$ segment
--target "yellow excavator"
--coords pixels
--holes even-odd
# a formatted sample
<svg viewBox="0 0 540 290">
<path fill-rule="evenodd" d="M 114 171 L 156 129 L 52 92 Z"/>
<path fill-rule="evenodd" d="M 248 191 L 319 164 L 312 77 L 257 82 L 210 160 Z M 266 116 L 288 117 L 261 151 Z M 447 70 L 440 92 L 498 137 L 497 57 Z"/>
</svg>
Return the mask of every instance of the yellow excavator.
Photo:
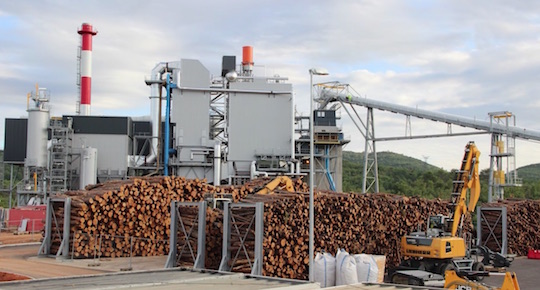
<svg viewBox="0 0 540 290">
<path fill-rule="evenodd" d="M 279 190 L 285 190 L 289 192 L 293 192 L 295 191 L 293 182 L 289 177 L 285 176 L 278 176 L 269 182 L 262 188 L 255 193 L 258 194 L 271 194 L 274 190 L 278 189 Z"/>
<path fill-rule="evenodd" d="M 291 178 L 287 176 L 278 176 L 273 179 L 260 188 L 254 193 L 259 194 L 273 194 L 275 190 L 280 190 L 284 191 L 293 192 L 295 191 L 294 184 Z M 214 196 L 214 194 L 209 194 L 206 196 L 206 200 L 211 208 L 216 208 L 223 209 L 224 202 L 233 202 L 232 194 L 225 194 L 218 197 Z"/>
<path fill-rule="evenodd" d="M 462 275 L 454 270 L 450 270 L 445 273 L 445 278 L 444 289 L 456 289 L 479 290 L 488 290 L 492 289 L 505 290 L 520 290 L 520 287 L 517 278 L 516 274 L 513 272 L 508 272 L 504 273 L 504 279 L 501 287 L 491 287 L 469 279 L 466 275 Z"/>
<path fill-rule="evenodd" d="M 413 232 L 401 238 L 401 255 L 406 258 L 400 266 L 400 270 L 420 270 L 423 274 L 434 273 L 443 276 L 447 270 L 454 270 L 483 271 L 484 267 L 482 263 L 467 258 L 467 251 L 466 242 L 461 233 L 464 216 L 474 211 L 480 195 L 479 167 L 479 160 L 480 152 L 472 141 L 465 146 L 465 153 L 459 170 L 453 183 L 453 189 L 449 206 L 452 214 L 448 216 L 440 214 L 429 217 L 426 230 Z M 404 279 L 408 275 L 418 274 L 413 271 L 406 274 L 398 271 L 392 279 L 396 282 Z"/>
</svg>

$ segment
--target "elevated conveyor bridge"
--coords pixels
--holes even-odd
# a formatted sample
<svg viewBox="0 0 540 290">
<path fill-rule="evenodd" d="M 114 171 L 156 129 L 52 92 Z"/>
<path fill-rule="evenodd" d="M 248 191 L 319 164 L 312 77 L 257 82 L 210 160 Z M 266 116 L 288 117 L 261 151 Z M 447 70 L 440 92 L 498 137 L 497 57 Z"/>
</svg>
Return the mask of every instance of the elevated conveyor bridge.
<svg viewBox="0 0 540 290">
<path fill-rule="evenodd" d="M 350 85 L 337 82 L 316 84 L 318 96 L 317 100 L 320 109 L 341 104 L 365 140 L 363 179 L 363 192 L 379 192 L 378 174 L 376 150 L 376 141 L 383 141 L 456 136 L 465 135 L 492 134 L 490 173 L 489 202 L 494 194 L 496 199 L 504 199 L 504 186 L 520 186 L 515 167 L 515 162 L 507 162 L 507 164 L 513 164 L 515 168 L 507 168 L 507 174 L 506 179 L 502 170 L 502 158 L 514 158 L 515 152 L 515 138 L 540 141 L 540 132 L 518 127 L 510 124 L 512 116 L 510 112 L 500 112 L 490 113 L 490 122 L 448 114 L 419 109 L 361 97 Z M 375 138 L 375 126 L 373 118 L 373 109 L 391 112 L 406 116 L 406 136 Z M 433 121 L 445 123 L 449 126 L 446 134 L 421 135 L 413 136 L 410 132 L 410 116 Z M 456 125 L 477 130 L 470 132 L 453 133 L 450 125 Z M 367 117 L 363 120 L 354 106 L 359 106 L 367 108 Z M 506 138 L 506 149 L 504 145 L 503 138 Z M 348 109 L 346 104 L 350 105 Z"/>
</svg>

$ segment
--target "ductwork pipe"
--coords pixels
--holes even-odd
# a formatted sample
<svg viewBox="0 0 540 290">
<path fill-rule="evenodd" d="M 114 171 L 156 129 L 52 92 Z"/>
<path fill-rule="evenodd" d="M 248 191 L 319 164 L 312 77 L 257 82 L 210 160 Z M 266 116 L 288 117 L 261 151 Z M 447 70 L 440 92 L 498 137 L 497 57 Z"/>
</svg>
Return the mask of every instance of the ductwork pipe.
<svg viewBox="0 0 540 290">
<path fill-rule="evenodd" d="M 159 145 L 160 127 L 161 120 L 160 111 L 160 95 L 161 85 L 165 84 L 162 79 L 162 75 L 167 72 L 172 72 L 173 69 L 180 69 L 180 61 L 175 62 L 161 62 L 156 65 L 152 70 L 150 80 L 145 80 L 146 84 L 150 86 L 150 112 L 152 131 L 152 144 L 150 152 L 146 159 L 146 163 L 149 164 L 154 163 L 156 160 Z"/>
<path fill-rule="evenodd" d="M 264 177 L 268 177 L 268 173 L 267 172 L 259 171 L 256 170 L 256 161 L 252 161 L 250 169 L 250 178 L 253 179 L 262 175 L 264 175 Z"/>
<path fill-rule="evenodd" d="M 221 184 L 221 142 L 217 141 L 216 140 L 216 144 L 214 146 L 214 175 L 213 177 L 214 181 L 214 186 L 217 186 Z"/>
</svg>

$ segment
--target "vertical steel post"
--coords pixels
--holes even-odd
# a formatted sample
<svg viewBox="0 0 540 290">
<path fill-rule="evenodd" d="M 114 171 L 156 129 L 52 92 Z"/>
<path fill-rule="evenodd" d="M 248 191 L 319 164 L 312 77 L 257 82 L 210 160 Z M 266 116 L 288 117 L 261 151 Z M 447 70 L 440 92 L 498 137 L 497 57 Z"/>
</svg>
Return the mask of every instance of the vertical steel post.
<svg viewBox="0 0 540 290">
<path fill-rule="evenodd" d="M 166 105 L 165 128 L 165 142 L 164 146 L 165 150 L 164 155 L 164 176 L 168 176 L 169 155 L 170 135 L 170 108 L 171 96 L 170 92 L 171 88 L 170 74 L 167 73 L 166 78 L 167 78 L 166 87 L 167 92 L 166 93 Z"/>
<path fill-rule="evenodd" d="M 178 219 L 177 214 L 177 202 L 172 200 L 170 210 L 171 214 L 170 235 L 170 248 L 168 257 L 165 266 L 165 268 L 172 268 L 176 266 L 177 244 Z"/>
<path fill-rule="evenodd" d="M 200 201 L 198 207 L 198 214 L 199 212 L 198 221 L 197 253 L 197 257 L 193 267 L 196 269 L 205 269 L 206 241 L 206 201 Z"/>
<path fill-rule="evenodd" d="M 11 164 L 10 169 L 10 185 L 9 187 L 10 191 L 10 195 L 9 199 L 8 208 L 11 209 L 12 207 L 13 185 L 13 164 Z"/>
<path fill-rule="evenodd" d="M 219 271 L 229 271 L 230 269 L 228 263 L 230 259 L 230 252 L 228 248 L 229 247 L 231 230 L 230 219 L 230 202 L 224 202 L 223 217 L 223 231 L 222 254 L 222 259 L 219 267 Z"/>
<path fill-rule="evenodd" d="M 313 102 L 313 73 L 310 69 L 310 119 L 309 123 L 310 135 L 310 158 L 309 195 L 309 281 L 314 281 L 314 263 L 313 259 L 314 253 L 314 181 L 315 177 L 314 168 L 314 125 Z"/>
<path fill-rule="evenodd" d="M 481 245 L 482 235 L 482 214 L 481 207 L 479 206 L 477 206 L 477 223 L 476 230 L 477 234 L 476 237 L 477 237 L 476 241 L 476 245 L 479 246 Z"/>
<path fill-rule="evenodd" d="M 52 207 L 52 203 L 51 198 L 46 198 L 46 211 L 45 232 L 45 236 L 38 252 L 38 255 L 42 254 L 46 255 L 50 254 L 51 239 L 52 223 L 52 216 L 54 213 Z"/>
<path fill-rule="evenodd" d="M 507 209 L 506 207 L 502 207 L 502 212 L 501 210 L 502 218 L 502 242 L 501 251 L 500 253 L 505 256 L 507 255 L 507 247 L 508 243 L 507 238 Z"/>
<path fill-rule="evenodd" d="M 264 202 L 256 202 L 255 213 L 256 214 L 255 221 L 255 243 L 254 256 L 255 260 L 251 274 L 256 275 L 262 275 L 263 252 L 263 248 L 264 230 L 263 232 L 264 226 Z"/>
<path fill-rule="evenodd" d="M 63 236 L 63 240 L 61 252 L 63 258 L 68 258 L 69 254 L 69 248 L 70 242 L 69 244 L 70 236 L 70 230 L 71 208 L 71 198 L 66 198 L 64 204 L 64 217 Z"/>
</svg>

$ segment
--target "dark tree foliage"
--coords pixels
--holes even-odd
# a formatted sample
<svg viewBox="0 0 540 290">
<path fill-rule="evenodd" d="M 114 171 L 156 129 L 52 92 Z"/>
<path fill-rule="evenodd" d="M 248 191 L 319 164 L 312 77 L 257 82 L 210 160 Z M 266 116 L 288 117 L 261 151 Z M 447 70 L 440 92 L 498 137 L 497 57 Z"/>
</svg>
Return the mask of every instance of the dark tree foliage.
<svg viewBox="0 0 540 290">
<path fill-rule="evenodd" d="M 440 198 L 445 199 L 449 198 L 452 190 L 452 181 L 454 180 L 456 169 L 449 171 L 444 170 L 428 164 L 420 160 L 391 152 L 382 152 L 377 154 L 379 173 L 379 186 L 381 192 L 397 194 L 408 196 L 417 196 L 425 198 Z M 523 177 L 523 185 L 520 187 L 509 187 L 505 188 L 505 198 L 514 198 L 540 199 L 540 164 L 535 164 L 518 169 L 518 176 Z M 362 192 L 363 153 L 358 153 L 345 151 L 343 155 L 343 192 Z M 489 169 L 485 169 L 480 172 L 481 194 L 480 203 L 487 202 L 488 196 L 488 191 Z"/>
</svg>

